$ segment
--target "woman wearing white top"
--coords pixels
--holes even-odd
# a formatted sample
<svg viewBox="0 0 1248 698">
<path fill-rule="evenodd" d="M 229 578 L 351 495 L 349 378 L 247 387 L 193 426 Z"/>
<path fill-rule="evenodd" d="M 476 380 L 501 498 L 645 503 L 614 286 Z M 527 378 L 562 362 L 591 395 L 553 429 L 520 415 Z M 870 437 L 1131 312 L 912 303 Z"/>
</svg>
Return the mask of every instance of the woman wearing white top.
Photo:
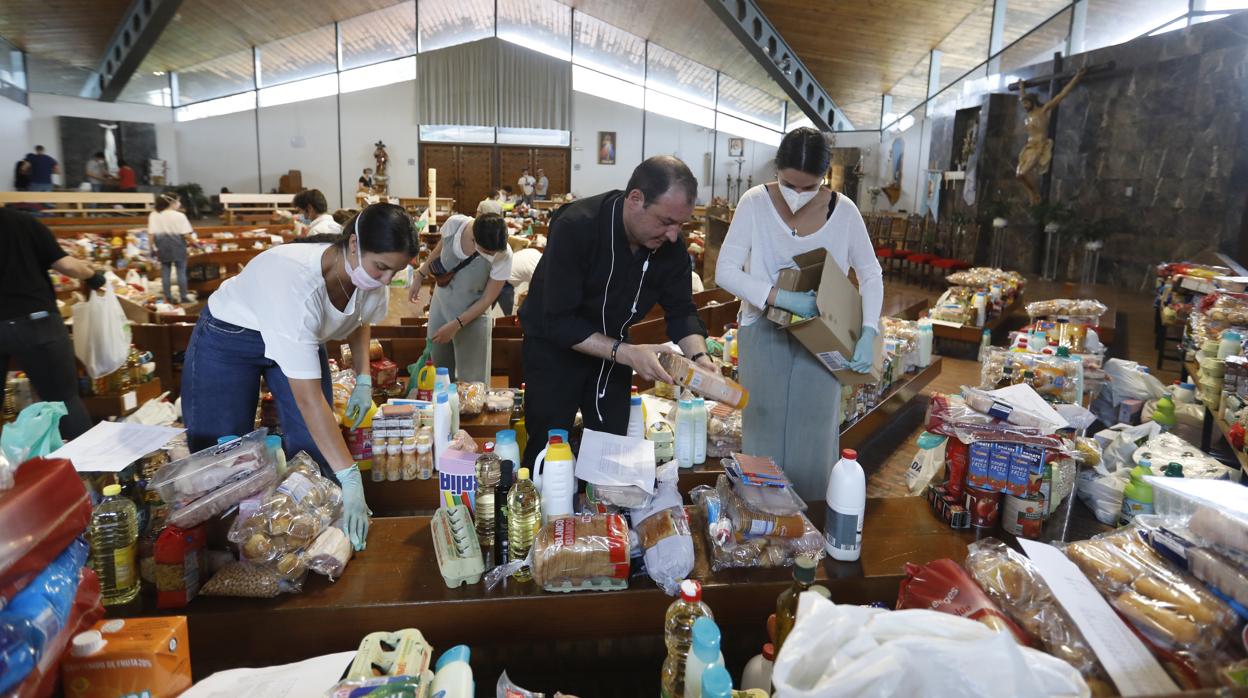
<svg viewBox="0 0 1248 698">
<path fill-rule="evenodd" d="M 292 203 L 299 212 L 297 222 L 301 230 L 300 236 L 333 235 L 339 235 L 344 228 L 337 223 L 328 211 L 327 201 L 323 193 L 316 189 L 311 189 L 299 193 L 294 196 Z"/>
<path fill-rule="evenodd" d="M 883 296 L 882 273 L 861 216 L 852 201 L 820 185 L 830 163 L 831 150 L 822 133 L 812 128 L 799 128 L 787 134 L 776 152 L 777 181 L 749 189 L 740 199 L 716 265 L 716 283 L 742 299 L 738 345 L 741 381 L 752 395 L 743 417 L 743 452 L 771 457 L 783 468 L 801 496 L 808 500 L 824 498 L 829 471 L 839 456 L 841 385 L 830 372 L 798 342 L 764 316 L 765 308 L 774 306 L 804 317 L 817 315 L 814 293 L 789 292 L 775 287 L 780 268 L 793 267 L 792 257 L 821 247 L 843 271 L 855 270 L 862 299 L 863 329 L 849 366 L 859 372 L 871 368 Z"/>
<path fill-rule="evenodd" d="M 487 312 L 496 301 L 510 277 L 512 260 L 505 221 L 497 213 L 486 213 L 475 218 L 459 215 L 451 216 L 441 228 L 441 238 L 425 263 L 417 272 L 422 279 L 412 289 L 411 298 L 414 303 L 424 279 L 454 271 L 453 278 L 445 285 L 436 286 L 429 308 L 428 325 L 429 338 L 433 342 L 432 357 L 437 366 L 448 368 L 454 381 L 490 383 L 492 322 Z"/>
<path fill-rule="evenodd" d="M 187 237 L 193 235 L 193 229 L 186 216 L 180 209 L 180 199 L 176 193 L 164 193 L 156 198 L 153 212 L 148 215 L 148 232 L 151 246 L 162 268 L 162 288 L 166 303 L 175 304 L 172 293 L 171 271 L 176 267 L 181 303 L 188 304 L 187 262 L 188 250 Z"/>
<path fill-rule="evenodd" d="M 271 248 L 250 261 L 239 275 L 225 281 L 203 309 L 187 350 L 182 380 L 182 403 L 191 449 L 196 450 L 212 445 L 220 435 L 249 433 L 253 428 L 262 376 L 277 404 L 286 453 L 308 452 L 320 465 L 323 473 L 341 482 L 344 501 L 344 528 L 357 549 L 362 549 L 367 535 L 368 515 L 359 474 L 334 416 L 325 342 L 344 339 L 350 344 L 357 380 L 345 414 L 352 427 L 360 425 L 371 405 L 372 384 L 369 372 L 370 324 L 385 318 L 388 307 L 388 285 L 395 273 L 407 267 L 419 248 L 411 220 L 400 206 L 379 203 L 362 210 L 339 237 L 315 238 Z"/>
</svg>

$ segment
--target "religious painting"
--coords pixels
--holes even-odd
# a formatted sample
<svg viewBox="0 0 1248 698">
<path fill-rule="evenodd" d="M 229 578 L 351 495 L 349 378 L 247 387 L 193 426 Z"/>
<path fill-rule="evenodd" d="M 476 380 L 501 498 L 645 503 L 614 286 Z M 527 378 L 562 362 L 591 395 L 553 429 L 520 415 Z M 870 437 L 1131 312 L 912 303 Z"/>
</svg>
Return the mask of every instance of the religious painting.
<svg viewBox="0 0 1248 698">
<path fill-rule="evenodd" d="M 905 150 L 905 144 L 903 138 L 898 138 L 894 139 L 891 149 L 890 158 L 892 162 L 891 171 L 892 176 L 891 183 L 900 184 L 902 176 Z"/>
<path fill-rule="evenodd" d="M 925 174 L 925 184 L 926 186 L 924 198 L 920 203 L 920 215 L 925 216 L 929 214 L 932 216 L 932 220 L 938 222 L 940 199 L 940 191 L 943 180 L 943 173 L 938 170 L 928 170 Z"/>
<path fill-rule="evenodd" d="M 730 138 L 728 141 L 728 157 L 733 158 L 743 157 L 744 153 L 744 138 Z"/>
<path fill-rule="evenodd" d="M 603 165 L 616 165 L 616 132 L 604 132 L 598 132 L 598 164 Z"/>
</svg>

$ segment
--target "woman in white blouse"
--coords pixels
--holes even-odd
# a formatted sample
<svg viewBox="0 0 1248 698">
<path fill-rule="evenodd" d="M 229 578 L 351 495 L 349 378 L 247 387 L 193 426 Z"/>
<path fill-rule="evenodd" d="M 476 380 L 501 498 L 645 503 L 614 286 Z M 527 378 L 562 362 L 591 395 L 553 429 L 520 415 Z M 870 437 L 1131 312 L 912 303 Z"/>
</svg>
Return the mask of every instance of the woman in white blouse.
<svg viewBox="0 0 1248 698">
<path fill-rule="evenodd" d="M 172 305 L 175 301 L 172 292 L 171 272 L 176 268 L 178 286 L 180 293 L 180 302 L 186 304 L 190 302 L 187 276 L 188 238 L 194 235 L 192 227 L 186 215 L 181 211 L 180 200 L 176 193 L 168 192 L 158 196 L 155 201 L 155 210 L 148 216 L 148 233 L 152 248 L 162 268 L 162 289 L 166 302 Z"/>
<path fill-rule="evenodd" d="M 746 453 L 771 457 L 783 468 L 804 500 L 823 499 L 828 475 L 839 454 L 841 386 L 832 373 L 794 339 L 765 317 L 766 307 L 777 307 L 806 318 L 818 314 L 814 292 L 802 293 L 781 290 L 775 286 L 780 269 L 794 266 L 794 256 L 820 248 L 847 274 L 852 267 L 858 279 L 862 302 L 863 329 L 848 367 L 863 372 L 871 367 L 883 296 L 882 273 L 860 213 L 852 201 L 820 184 L 830 164 L 831 148 L 822 134 L 813 128 L 800 128 L 786 134 L 776 153 L 777 181 L 749 189 L 740 199 L 716 265 L 716 283 L 742 299 L 738 345 L 741 382 L 752 394 L 743 421 L 743 448 Z"/>
<path fill-rule="evenodd" d="M 182 378 L 182 405 L 192 451 L 211 446 L 221 435 L 241 435 L 253 430 L 262 377 L 275 400 L 283 430 L 283 447 L 289 455 L 305 450 L 318 462 L 324 475 L 336 477 L 342 486 L 344 507 L 343 527 L 359 551 L 367 536 L 368 516 L 359 471 L 344 440 L 332 407 L 331 384 L 325 342 L 345 339 L 351 347 L 357 381 L 346 410 L 349 426 L 359 427 L 371 405 L 372 385 L 369 369 L 370 326 L 387 316 L 389 285 L 394 275 L 409 265 L 419 246 L 412 222 L 402 207 L 378 203 L 359 212 L 341 236 L 323 236 L 274 247 L 253 258 L 240 274 L 225 281 L 209 299 L 198 320 L 187 351 Z"/>
</svg>

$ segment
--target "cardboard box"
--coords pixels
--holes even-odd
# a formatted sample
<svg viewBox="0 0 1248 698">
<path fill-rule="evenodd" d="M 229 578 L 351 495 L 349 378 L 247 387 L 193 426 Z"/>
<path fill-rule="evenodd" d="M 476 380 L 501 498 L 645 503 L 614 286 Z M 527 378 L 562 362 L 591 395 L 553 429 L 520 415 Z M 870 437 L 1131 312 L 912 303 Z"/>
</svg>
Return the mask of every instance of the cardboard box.
<svg viewBox="0 0 1248 698">
<path fill-rule="evenodd" d="M 191 686 L 191 666 L 186 616 L 101 620 L 93 628 L 101 633 L 104 643 L 97 651 L 86 656 L 77 656 L 72 652 L 66 652 L 61 665 L 64 694 L 67 698 L 117 698 L 121 696 L 149 696 L 153 698 L 176 696 Z"/>
<path fill-rule="evenodd" d="M 850 370 L 845 366 L 852 356 L 862 328 L 861 298 L 856 287 L 846 274 L 834 263 L 827 260 L 825 250 L 819 249 L 794 258 L 795 268 L 782 270 L 777 283 L 779 288 L 796 291 L 817 290 L 816 304 L 819 311 L 819 316 L 792 324 L 778 323 L 790 333 L 846 386 L 879 382 L 882 377 L 883 356 L 882 337 L 878 332 L 875 339 L 874 364 L 870 373 L 858 373 Z M 790 313 L 779 311 L 785 317 Z"/>
<path fill-rule="evenodd" d="M 776 288 L 791 291 L 804 291 L 817 289 L 822 275 L 824 261 L 826 257 L 826 250 L 821 248 L 798 256 L 792 259 L 796 267 L 781 269 L 778 274 Z M 790 326 L 792 314 L 785 310 L 777 308 L 770 308 L 767 313 L 767 318 L 782 327 Z"/>
</svg>

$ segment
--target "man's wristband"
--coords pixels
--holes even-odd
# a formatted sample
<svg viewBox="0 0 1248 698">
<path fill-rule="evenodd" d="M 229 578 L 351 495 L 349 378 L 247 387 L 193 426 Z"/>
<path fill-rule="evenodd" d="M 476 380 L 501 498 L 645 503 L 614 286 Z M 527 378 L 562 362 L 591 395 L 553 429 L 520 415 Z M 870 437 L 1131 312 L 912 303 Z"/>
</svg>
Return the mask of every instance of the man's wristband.
<svg viewBox="0 0 1248 698">
<path fill-rule="evenodd" d="M 623 339 L 617 339 L 614 343 L 611 352 L 611 360 L 613 363 L 617 361 L 617 354 L 620 347 L 623 342 Z"/>
<path fill-rule="evenodd" d="M 697 353 L 690 357 L 690 361 L 694 362 L 698 361 L 701 357 L 709 357 L 708 353 L 704 351 Z"/>
<path fill-rule="evenodd" d="M 456 316 L 455 320 L 456 319 L 461 329 L 465 328 L 464 327 L 464 324 L 462 320 L 459 316 Z"/>
</svg>

